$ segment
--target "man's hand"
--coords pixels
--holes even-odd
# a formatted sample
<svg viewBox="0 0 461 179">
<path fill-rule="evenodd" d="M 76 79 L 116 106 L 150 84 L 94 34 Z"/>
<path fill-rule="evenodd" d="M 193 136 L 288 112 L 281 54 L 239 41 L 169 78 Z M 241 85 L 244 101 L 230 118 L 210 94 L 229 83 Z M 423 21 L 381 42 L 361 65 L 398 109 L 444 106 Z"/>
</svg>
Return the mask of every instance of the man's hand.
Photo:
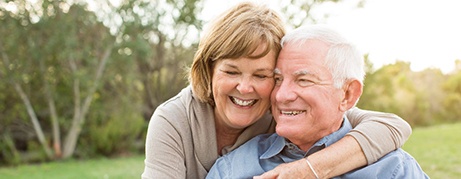
<svg viewBox="0 0 461 179">
<path fill-rule="evenodd" d="M 310 171 L 309 167 L 306 162 L 305 159 L 301 159 L 290 163 L 281 164 L 272 170 L 265 173 L 259 176 L 256 176 L 252 178 L 254 179 L 304 179 L 315 178 L 315 176 Z"/>
</svg>

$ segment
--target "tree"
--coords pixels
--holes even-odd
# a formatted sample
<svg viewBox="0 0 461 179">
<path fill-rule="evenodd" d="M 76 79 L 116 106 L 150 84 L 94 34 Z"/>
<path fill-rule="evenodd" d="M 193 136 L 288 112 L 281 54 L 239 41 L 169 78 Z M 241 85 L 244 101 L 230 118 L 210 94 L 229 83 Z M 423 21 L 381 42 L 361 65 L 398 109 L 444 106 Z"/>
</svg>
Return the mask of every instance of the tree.
<svg viewBox="0 0 461 179">
<path fill-rule="evenodd" d="M 127 0 L 122 2 L 116 13 L 121 18 L 124 23 L 120 26 L 118 31 L 120 32 L 118 36 L 121 40 L 121 48 L 130 52 L 128 56 L 136 62 L 138 77 L 142 82 L 145 95 L 145 107 L 143 112 L 145 117 L 149 118 L 155 108 L 161 103 L 174 95 L 186 85 L 184 67 L 192 61 L 193 54 L 197 43 L 198 33 L 201 29 L 203 23 L 196 16 L 203 6 L 199 1 L 195 0 L 177 1 L 169 0 L 165 2 L 157 1 L 131 1 Z"/>
<path fill-rule="evenodd" d="M 200 7 L 198 1 L 168 2 L 123 1 L 116 7 L 108 1 L 97 1 L 98 11 L 93 12 L 88 10 L 86 4 L 74 4 L 63 1 L 46 0 L 35 4 L 28 1 L 12 1 L 0 5 L 0 14 L 2 25 L 0 32 L 11 34 L 0 41 L 2 76 L 6 77 L 25 107 L 36 135 L 48 159 L 73 156 L 80 135 L 84 126 L 92 126 L 107 127 L 94 123 L 98 121 L 108 124 L 119 118 L 109 115 L 97 115 L 90 111 L 90 106 L 95 105 L 100 109 L 108 109 L 103 101 L 94 101 L 102 98 L 116 103 L 123 102 L 122 106 L 137 104 L 131 99 L 146 100 L 144 115 L 150 115 L 157 105 L 173 95 L 185 85 L 184 74 L 179 66 L 192 58 L 194 42 L 189 39 L 191 34 L 196 36 L 201 23 L 195 16 Z M 115 94 L 122 91 L 132 95 L 112 99 L 104 94 Z M 87 116 L 110 117 L 110 120 L 94 120 L 87 124 Z M 132 90 L 144 91 L 147 97 L 141 97 Z M 117 129 L 112 129 L 104 135 L 113 135 Z M 128 110 L 123 116 L 136 117 Z M 51 137 L 53 142 L 53 150 L 48 146 Z M 61 143 L 61 131 L 67 132 Z M 115 105 L 109 111 L 119 111 Z M 94 138 L 85 141 L 101 141 Z M 88 130 L 96 131 L 101 128 L 94 129 L 90 127 Z M 118 89 L 113 89 L 109 87 L 117 85 Z M 108 74 L 113 74 L 116 79 L 112 78 Z M 131 87 L 120 86 L 124 83 Z M 113 23 L 122 20 L 121 24 Z M 171 15 L 171 11 L 179 12 Z M 129 68 L 131 63 L 135 68 Z"/>
<path fill-rule="evenodd" d="M 51 158 L 52 155 L 51 150 L 48 145 L 44 134 L 32 105 L 30 99 L 23 88 L 23 85 L 30 83 L 31 78 L 35 76 L 31 69 L 34 65 L 25 54 L 28 54 L 28 49 L 23 46 L 15 46 L 19 44 L 23 45 L 28 43 L 27 39 L 22 37 L 27 37 L 27 25 L 31 24 L 31 19 L 23 3 L 17 3 L 18 12 L 14 13 L 2 8 L 1 10 L 2 14 L 2 21 L 4 25 L 0 32 L 11 35 L 7 38 L 3 38 L 0 42 L 0 50 L 6 79 L 13 87 L 19 96 L 25 106 L 38 138 L 47 156 Z M 13 29 L 12 33 L 7 32 Z"/>
<path fill-rule="evenodd" d="M 296 28 L 304 24 L 309 23 L 317 23 L 322 20 L 328 18 L 329 13 L 320 14 L 324 16 L 313 16 L 312 11 L 318 8 L 319 6 L 330 3 L 339 3 L 344 1 L 342 0 L 292 0 L 288 1 L 282 0 L 277 1 L 279 6 L 277 7 L 281 7 L 281 12 L 282 16 L 286 17 L 287 25 L 291 28 Z M 359 0 L 356 5 L 359 8 L 364 6 L 365 0 Z"/>
<path fill-rule="evenodd" d="M 443 115 L 442 115 L 444 119 L 450 122 L 453 122 L 460 121 L 461 113 L 460 108 L 461 110 L 461 70 L 460 68 L 456 68 L 451 74 L 449 74 L 447 79 L 443 82 L 442 87 L 442 88 L 446 94 L 445 98 L 443 98 L 443 105 L 444 111 Z M 461 61 L 457 60 L 456 63 L 457 67 L 461 67 Z"/>
<path fill-rule="evenodd" d="M 375 71 L 371 70 L 367 70 L 363 94 L 358 104 L 361 108 L 394 113 L 400 116 L 412 125 L 415 126 L 429 125 L 447 121 L 444 116 L 445 109 L 453 110 L 442 105 L 446 96 L 453 94 L 448 90 L 443 90 L 443 86 L 447 77 L 442 73 L 440 69 L 426 69 L 422 71 L 416 72 L 411 71 L 410 67 L 410 63 L 399 61 L 394 64 L 386 65 Z M 372 66 L 366 57 L 368 69 Z M 449 114 L 453 114 L 451 111 Z"/>
<path fill-rule="evenodd" d="M 64 141 L 62 157 L 66 158 L 71 157 L 75 149 L 78 137 L 85 122 L 85 118 L 92 102 L 94 94 L 101 82 L 101 78 L 114 46 L 115 39 L 110 35 L 107 27 L 100 23 L 94 15 L 86 10 L 84 6 L 76 4 L 70 5 L 62 1 L 44 1 L 40 6 L 28 4 L 21 1 L 12 1 L 11 3 L 18 8 L 19 12 L 3 11 L 14 24 L 21 24 L 14 27 L 8 27 L 1 30 L 18 32 L 5 39 L 6 43 L 1 44 L 2 59 L 5 67 L 9 67 L 7 74 L 9 80 L 22 100 L 27 109 L 28 113 L 40 142 L 48 158 L 61 157 L 61 146 L 59 118 L 71 118 L 70 125 L 64 128 L 68 131 Z M 34 106 L 32 101 L 39 92 L 43 92 L 42 99 L 47 102 L 52 125 L 55 157 L 53 156 L 36 112 L 44 109 L 39 102 Z M 56 100 L 71 100 L 70 104 L 74 105 L 72 117 L 66 114 L 68 110 L 57 110 Z M 23 91 L 23 86 L 34 87 L 38 91 Z M 33 82 L 18 78 L 32 75 Z M 22 46 L 18 47 L 16 39 L 23 41 Z M 59 88 L 67 88 L 62 94 Z M 37 22 L 31 21 L 38 18 Z"/>
</svg>

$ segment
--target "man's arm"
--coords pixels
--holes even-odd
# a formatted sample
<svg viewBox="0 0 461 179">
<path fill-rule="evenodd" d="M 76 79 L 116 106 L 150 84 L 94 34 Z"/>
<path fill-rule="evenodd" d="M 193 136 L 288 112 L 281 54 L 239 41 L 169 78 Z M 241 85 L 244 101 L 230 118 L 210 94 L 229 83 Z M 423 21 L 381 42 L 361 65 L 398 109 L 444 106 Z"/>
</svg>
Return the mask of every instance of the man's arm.
<svg viewBox="0 0 461 179">
<path fill-rule="evenodd" d="M 337 176 L 370 163 L 376 162 L 379 158 L 403 145 L 411 133 L 411 127 L 404 120 L 397 116 L 392 114 L 371 111 L 361 110 L 357 108 L 353 108 L 346 114 L 354 128 L 350 133 L 334 144 L 324 149 L 309 156 L 308 159 L 316 172 L 320 178 L 327 178 Z M 303 176 L 305 178 L 316 178 L 304 159 L 290 163 L 281 165 L 270 171 L 262 175 L 262 178 L 287 178 Z"/>
</svg>

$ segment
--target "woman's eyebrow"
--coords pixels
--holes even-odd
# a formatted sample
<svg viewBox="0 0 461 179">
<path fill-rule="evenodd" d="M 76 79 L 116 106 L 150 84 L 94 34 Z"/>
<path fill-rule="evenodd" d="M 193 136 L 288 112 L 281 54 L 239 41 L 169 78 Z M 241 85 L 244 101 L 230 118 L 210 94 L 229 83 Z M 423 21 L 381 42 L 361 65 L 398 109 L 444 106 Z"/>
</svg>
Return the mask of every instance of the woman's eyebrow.
<svg viewBox="0 0 461 179">
<path fill-rule="evenodd" d="M 236 65 L 228 63 L 225 63 L 224 66 L 225 66 L 236 69 L 238 68 Z"/>
</svg>

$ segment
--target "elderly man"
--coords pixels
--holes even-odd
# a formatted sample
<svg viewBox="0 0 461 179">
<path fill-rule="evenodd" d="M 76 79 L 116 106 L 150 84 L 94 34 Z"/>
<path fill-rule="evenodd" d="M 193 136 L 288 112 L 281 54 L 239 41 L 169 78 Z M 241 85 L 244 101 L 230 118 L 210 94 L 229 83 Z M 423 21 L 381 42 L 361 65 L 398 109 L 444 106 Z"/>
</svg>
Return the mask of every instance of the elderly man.
<svg viewBox="0 0 461 179">
<path fill-rule="evenodd" d="M 348 110 L 354 107 L 362 93 L 364 73 L 364 63 L 361 54 L 348 42 L 336 32 L 324 26 L 301 27 L 286 35 L 282 40 L 283 47 L 278 59 L 275 71 L 275 87 L 271 95 L 272 107 L 272 113 L 277 123 L 276 134 L 259 135 L 232 152 L 218 159 L 208 174 L 207 178 L 248 178 L 261 174 L 274 168 L 278 165 L 301 159 L 334 143 L 345 136 L 347 132 L 351 130 L 351 125 L 344 114 Z M 374 163 L 338 177 L 343 178 L 428 178 L 414 158 L 401 149 L 397 149 Z M 300 176 L 300 178 L 318 178 L 315 168 L 306 158 L 306 168 L 312 170 L 312 176 Z"/>
</svg>

